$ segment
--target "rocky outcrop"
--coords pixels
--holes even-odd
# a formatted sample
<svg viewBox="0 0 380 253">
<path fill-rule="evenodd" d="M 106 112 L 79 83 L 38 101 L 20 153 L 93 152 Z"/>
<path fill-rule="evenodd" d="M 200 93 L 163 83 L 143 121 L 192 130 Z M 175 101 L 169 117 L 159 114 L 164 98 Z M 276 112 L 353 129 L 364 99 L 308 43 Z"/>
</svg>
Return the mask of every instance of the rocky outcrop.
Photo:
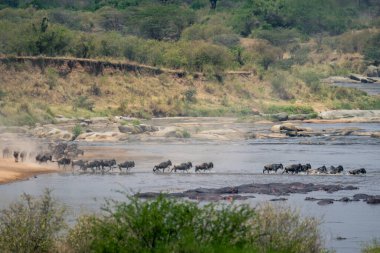
<svg viewBox="0 0 380 253">
<path fill-rule="evenodd" d="M 368 65 L 366 72 L 365 70 L 365 74 L 369 77 L 380 77 L 380 66 L 378 66 L 370 65 L 369 67 Z"/>
<path fill-rule="evenodd" d="M 351 74 L 350 73 L 349 78 L 355 81 L 359 81 L 363 83 L 372 83 L 376 82 L 376 80 L 369 77 L 362 76 L 362 75 L 355 74 Z"/>
<path fill-rule="evenodd" d="M 330 120 L 348 118 L 375 118 L 380 119 L 380 110 L 334 110 L 330 111 L 327 111 L 319 113 L 319 117 L 323 119 Z"/>
<path fill-rule="evenodd" d="M 278 196 L 289 196 L 290 194 L 301 193 L 307 193 L 315 191 L 325 191 L 329 193 L 344 190 L 355 190 L 359 188 L 352 186 L 330 185 L 307 184 L 295 182 L 297 183 L 280 183 L 258 184 L 247 184 L 233 187 L 211 188 L 198 188 L 178 193 L 170 193 L 165 195 L 172 197 L 186 197 L 191 199 L 200 200 L 215 201 L 225 199 L 226 195 L 230 198 L 240 198 L 242 194 L 262 194 Z M 140 193 L 136 196 L 143 198 L 155 198 L 163 193 L 151 193 Z M 252 195 L 242 195 L 247 198 L 252 198 Z M 284 197 L 277 200 L 285 201 Z"/>
<path fill-rule="evenodd" d="M 122 133 L 136 134 L 140 134 L 148 132 L 154 132 L 159 131 L 159 128 L 154 126 L 144 124 L 140 124 L 138 125 L 122 125 L 118 127 L 119 131 Z"/>
<path fill-rule="evenodd" d="M 80 141 L 97 142 L 106 142 L 119 141 L 123 141 L 127 140 L 128 136 L 129 135 L 121 133 L 115 132 L 93 132 L 89 133 L 84 133 L 80 135 L 75 139 Z"/>
<path fill-rule="evenodd" d="M 32 130 L 31 131 L 32 135 L 33 135 L 39 138 L 46 138 L 54 140 L 58 140 L 67 141 L 72 140 L 73 136 L 73 134 L 65 130 L 57 129 L 59 128 L 47 127 L 38 127 Z"/>
<path fill-rule="evenodd" d="M 275 125 L 271 127 L 271 131 L 275 133 L 281 133 L 287 135 L 285 136 L 294 137 L 308 137 L 316 134 L 317 133 L 313 132 L 313 129 L 307 127 L 303 127 L 296 125 L 292 123 L 286 123 L 279 125 Z"/>
</svg>

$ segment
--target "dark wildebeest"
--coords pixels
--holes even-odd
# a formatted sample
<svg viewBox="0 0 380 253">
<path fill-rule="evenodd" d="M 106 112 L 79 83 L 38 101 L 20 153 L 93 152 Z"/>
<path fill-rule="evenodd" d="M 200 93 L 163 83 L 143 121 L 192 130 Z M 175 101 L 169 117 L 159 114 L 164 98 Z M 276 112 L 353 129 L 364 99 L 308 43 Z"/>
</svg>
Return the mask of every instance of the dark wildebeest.
<svg viewBox="0 0 380 253">
<path fill-rule="evenodd" d="M 3 152 L 3 158 L 8 158 L 9 157 L 11 152 L 10 149 L 11 148 L 5 147 L 2 152 Z"/>
<path fill-rule="evenodd" d="M 122 171 L 122 168 L 125 168 L 127 172 L 130 168 L 136 167 L 135 166 L 135 162 L 133 161 L 125 161 L 125 162 L 118 164 L 119 170 Z"/>
<path fill-rule="evenodd" d="M 47 163 L 47 161 L 52 161 L 52 155 L 50 154 L 38 154 L 35 159 L 36 159 L 37 162 L 42 163 Z"/>
<path fill-rule="evenodd" d="M 344 168 L 343 170 L 343 166 L 340 165 L 336 167 L 332 166 L 330 166 L 329 173 L 330 174 L 337 174 L 343 172 Z"/>
<path fill-rule="evenodd" d="M 98 169 L 100 170 L 101 165 L 102 167 L 102 162 L 97 160 L 89 162 L 84 166 L 86 166 L 86 170 L 85 168 L 86 171 L 88 167 L 89 168 L 94 171 L 94 170 L 98 170 Z"/>
<path fill-rule="evenodd" d="M 324 165 L 318 168 L 317 169 L 318 172 L 321 173 L 327 173 L 327 167 Z"/>
<path fill-rule="evenodd" d="M 78 160 L 76 161 L 72 161 L 71 163 L 71 167 L 74 168 L 75 166 L 79 166 L 81 169 L 86 163 L 86 162 L 82 160 Z"/>
<path fill-rule="evenodd" d="M 311 165 L 312 164 L 308 163 L 304 165 L 301 165 L 299 172 L 306 172 L 311 169 Z"/>
<path fill-rule="evenodd" d="M 178 171 L 176 170 L 183 171 L 189 172 L 189 170 L 192 166 L 192 163 L 190 162 L 186 162 L 188 163 L 183 163 L 179 165 L 174 166 L 171 171 L 175 170 L 174 171 L 174 172 Z"/>
<path fill-rule="evenodd" d="M 366 170 L 363 168 L 359 168 L 361 169 L 356 169 L 349 171 L 349 174 L 353 175 L 366 174 Z"/>
<path fill-rule="evenodd" d="M 114 159 L 110 160 L 103 160 L 99 161 L 101 162 L 101 167 L 103 171 L 105 167 L 109 167 L 109 171 L 110 170 L 115 166 L 117 165 L 116 160 Z"/>
<path fill-rule="evenodd" d="M 62 158 L 57 161 L 58 165 L 59 169 L 62 164 L 64 168 L 71 163 L 71 159 L 67 158 Z"/>
<path fill-rule="evenodd" d="M 13 157 L 14 157 L 16 164 L 19 160 L 20 151 L 19 153 L 19 151 L 14 151 L 13 153 Z"/>
<path fill-rule="evenodd" d="M 201 170 L 205 171 L 207 170 L 211 170 L 214 166 L 212 162 L 208 163 L 202 163 L 201 165 L 197 165 L 195 168 L 195 172 L 201 171 Z"/>
<path fill-rule="evenodd" d="M 276 174 L 278 169 L 283 169 L 283 164 L 279 163 L 281 164 L 268 164 L 264 166 L 263 173 L 265 173 L 265 171 L 268 171 L 268 175 L 270 171 L 274 171 Z"/>
<path fill-rule="evenodd" d="M 24 162 L 27 156 L 27 152 L 26 151 L 22 151 L 19 156 L 20 156 L 21 162 Z"/>
<path fill-rule="evenodd" d="M 163 172 L 164 172 L 166 168 L 171 168 L 169 167 L 173 164 L 172 163 L 169 159 L 168 161 L 162 162 L 159 164 L 154 166 L 153 171 L 154 172 L 159 171 L 161 168 Z"/>
<path fill-rule="evenodd" d="M 301 164 L 291 164 L 293 165 L 289 165 L 285 167 L 283 172 L 282 173 L 282 174 L 286 172 L 288 174 L 290 171 L 293 175 L 295 173 L 297 174 L 300 170 L 302 166 Z"/>
</svg>

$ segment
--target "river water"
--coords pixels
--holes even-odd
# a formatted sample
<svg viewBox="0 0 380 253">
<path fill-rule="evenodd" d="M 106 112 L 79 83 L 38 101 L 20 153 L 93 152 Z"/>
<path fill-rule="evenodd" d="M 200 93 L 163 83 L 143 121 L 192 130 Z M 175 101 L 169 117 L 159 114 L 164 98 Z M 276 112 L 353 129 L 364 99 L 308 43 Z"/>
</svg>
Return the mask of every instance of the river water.
<svg viewBox="0 0 380 253">
<path fill-rule="evenodd" d="M 319 217 L 322 221 L 321 229 L 327 248 L 336 250 L 336 252 L 359 252 L 364 243 L 369 242 L 374 238 L 380 238 L 380 205 L 369 205 L 361 201 L 348 203 L 339 202 L 326 206 L 319 206 L 314 202 L 304 201 L 305 197 L 330 198 L 352 197 L 354 194 L 361 193 L 380 195 L 380 140 L 364 136 L 358 137 L 343 136 L 332 139 L 328 137 L 261 140 L 250 140 L 230 142 L 204 142 L 191 140 L 175 141 L 165 143 L 157 142 L 93 143 L 80 143 L 86 152 L 97 158 L 114 158 L 120 160 L 134 160 L 137 166 L 129 173 L 95 174 L 82 174 L 72 171 L 42 175 L 29 180 L 0 186 L 1 197 L 0 208 L 5 208 L 22 193 L 39 194 L 46 188 L 51 188 L 55 197 L 67 205 L 69 209 L 71 222 L 82 213 L 98 212 L 106 197 L 120 200 L 126 198 L 118 191 L 123 191 L 129 194 L 140 192 L 159 192 L 163 191 L 176 192 L 199 187 L 216 187 L 233 186 L 249 183 L 293 182 L 352 185 L 359 187 L 359 190 L 349 191 L 341 191 L 331 194 L 319 192 L 286 196 L 288 200 L 284 202 L 275 202 L 276 205 L 289 205 L 300 210 L 303 215 Z M 263 176 L 262 169 L 264 164 L 280 162 L 284 164 L 299 163 L 311 163 L 314 168 L 323 165 L 343 165 L 346 170 L 365 167 L 368 175 L 362 176 L 336 175 L 326 176 L 272 174 Z M 152 173 L 153 166 L 158 163 L 170 159 L 174 164 L 191 161 L 195 164 L 212 161 L 215 166 L 211 173 L 180 173 L 174 174 Z M 275 197 L 255 194 L 255 198 L 243 201 L 254 206 Z M 380 131 L 380 124 L 352 124 L 351 126 L 373 131 Z M 314 128 L 341 127 L 340 125 L 309 125 Z M 337 241 L 337 237 L 347 238 Z"/>
</svg>

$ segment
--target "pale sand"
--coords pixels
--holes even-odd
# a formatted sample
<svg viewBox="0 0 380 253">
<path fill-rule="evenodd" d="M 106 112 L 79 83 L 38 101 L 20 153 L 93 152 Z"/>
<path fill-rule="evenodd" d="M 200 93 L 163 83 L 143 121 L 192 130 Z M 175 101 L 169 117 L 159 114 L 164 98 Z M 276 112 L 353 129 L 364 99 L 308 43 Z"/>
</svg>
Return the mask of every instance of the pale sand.
<svg viewBox="0 0 380 253">
<path fill-rule="evenodd" d="M 0 158 L 0 184 L 3 184 L 21 180 L 24 180 L 39 174 L 56 172 L 59 170 L 55 166 L 50 167 L 49 165 L 40 165 L 35 163 L 27 162 L 21 162 L 15 163 L 14 159 L 9 158 Z"/>
</svg>

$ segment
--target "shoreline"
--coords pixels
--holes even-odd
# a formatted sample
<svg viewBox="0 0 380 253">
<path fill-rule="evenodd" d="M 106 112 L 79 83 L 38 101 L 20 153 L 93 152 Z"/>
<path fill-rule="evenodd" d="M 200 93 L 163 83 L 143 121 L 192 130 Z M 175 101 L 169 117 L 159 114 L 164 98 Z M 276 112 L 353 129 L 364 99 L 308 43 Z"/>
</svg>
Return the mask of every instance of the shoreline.
<svg viewBox="0 0 380 253">
<path fill-rule="evenodd" d="M 9 158 L 0 158 L 0 185 L 7 184 L 19 181 L 26 180 L 34 176 L 42 174 L 58 172 L 58 169 L 52 167 L 46 166 L 42 166 L 38 164 L 27 162 L 23 162 L 15 163 L 13 159 Z"/>
</svg>

